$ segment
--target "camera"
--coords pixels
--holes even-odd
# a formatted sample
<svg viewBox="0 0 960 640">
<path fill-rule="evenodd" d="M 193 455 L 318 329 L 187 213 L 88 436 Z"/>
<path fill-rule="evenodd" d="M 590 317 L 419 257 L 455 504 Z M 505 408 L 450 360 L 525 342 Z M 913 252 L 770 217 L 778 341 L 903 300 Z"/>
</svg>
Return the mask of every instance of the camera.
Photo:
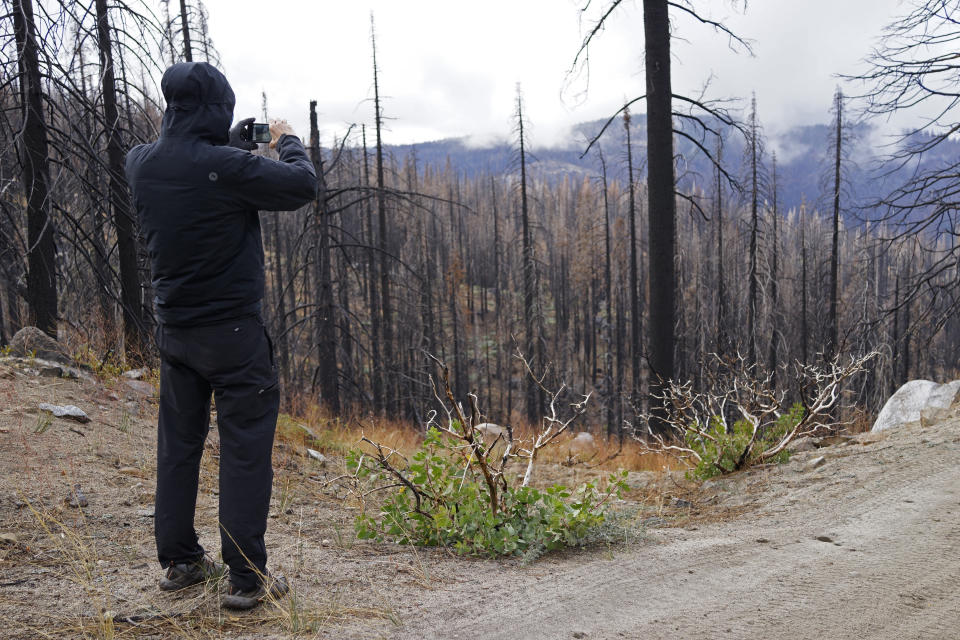
<svg viewBox="0 0 960 640">
<path fill-rule="evenodd" d="M 272 138 L 269 128 L 269 124 L 253 122 L 245 126 L 241 137 L 244 139 L 252 142 L 261 144 L 270 142 Z"/>
</svg>

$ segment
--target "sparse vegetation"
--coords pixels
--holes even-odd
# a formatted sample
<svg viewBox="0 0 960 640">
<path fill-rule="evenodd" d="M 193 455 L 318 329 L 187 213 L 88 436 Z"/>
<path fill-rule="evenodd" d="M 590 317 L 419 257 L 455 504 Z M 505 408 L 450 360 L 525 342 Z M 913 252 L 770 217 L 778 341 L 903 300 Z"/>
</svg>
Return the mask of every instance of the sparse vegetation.
<svg viewBox="0 0 960 640">
<path fill-rule="evenodd" d="M 588 482 L 572 490 L 558 484 L 542 490 L 505 481 L 500 496 L 492 496 L 473 457 L 465 451 L 461 440 L 431 427 L 420 450 L 409 461 L 395 451 L 379 448 L 374 456 L 355 451 L 347 457 L 348 469 L 360 480 L 365 496 L 382 489 L 390 492 L 374 515 L 365 509 L 357 518 L 356 529 L 360 539 L 390 540 L 398 543 L 447 547 L 461 554 L 486 555 L 522 555 L 535 557 L 544 551 L 584 545 L 605 520 L 610 501 L 620 497 L 625 489 L 626 472 L 612 474 L 602 483 Z M 462 425 L 454 424 L 453 429 L 462 430 Z M 481 456 L 487 450 L 481 445 Z"/>
</svg>

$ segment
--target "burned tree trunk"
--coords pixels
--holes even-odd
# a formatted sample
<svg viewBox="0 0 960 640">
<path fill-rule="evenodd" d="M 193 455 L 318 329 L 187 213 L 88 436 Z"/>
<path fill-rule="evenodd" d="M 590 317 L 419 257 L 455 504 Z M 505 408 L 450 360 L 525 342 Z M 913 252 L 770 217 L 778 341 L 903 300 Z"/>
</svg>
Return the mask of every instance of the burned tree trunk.
<svg viewBox="0 0 960 640">
<path fill-rule="evenodd" d="M 57 300 L 55 260 L 56 252 L 53 224 L 49 216 L 50 177 L 49 179 L 47 125 L 44 119 L 43 101 L 37 39 L 32 0 L 13 0 L 13 15 L 20 79 L 22 127 L 20 162 L 22 179 L 27 207 L 28 244 L 27 301 L 32 323 L 55 339 L 57 333 Z"/>
<path fill-rule="evenodd" d="M 110 32 L 106 0 L 96 0 L 98 45 L 100 54 L 103 109 L 107 138 L 110 207 L 113 211 L 114 222 L 116 230 L 121 286 L 121 302 L 123 310 L 124 344 L 126 357 L 138 361 L 146 352 L 146 341 L 143 329 L 142 302 L 138 266 L 134 223 L 123 166 L 124 153 L 120 135 L 120 126 Z"/>
<path fill-rule="evenodd" d="M 631 400 L 635 403 L 639 402 L 641 371 L 641 314 L 639 296 L 640 285 L 638 274 L 638 243 L 636 219 L 635 183 L 630 125 L 631 120 L 629 110 L 625 108 L 623 117 L 625 132 L 627 165 L 628 169 L 627 181 L 628 189 L 628 209 L 630 242 L 629 257 L 630 262 L 629 271 L 631 330 L 631 368 L 632 377 Z"/>
<path fill-rule="evenodd" d="M 675 187 L 670 39 L 670 23 L 667 0 L 644 0 L 645 59 L 647 118 L 648 193 L 650 322 L 649 337 L 650 403 L 655 422 L 651 428 L 665 430 L 667 383 L 674 375 L 675 321 L 675 235 L 676 225 L 674 191 Z"/>
<path fill-rule="evenodd" d="M 538 348 L 539 337 L 536 330 L 538 324 L 535 319 L 537 306 L 536 297 L 536 269 L 530 221 L 527 189 L 526 154 L 522 96 L 518 87 L 516 113 L 519 143 L 521 180 L 520 185 L 521 217 L 522 247 L 523 309 L 524 335 L 525 341 L 524 355 L 533 366 Z M 526 418 L 532 424 L 538 423 L 542 412 L 542 395 L 539 387 L 532 376 L 526 376 Z"/>
<path fill-rule="evenodd" d="M 188 15 L 186 0 L 180 0 L 180 5 L 181 25 L 184 49 L 183 53 L 185 61 L 189 62 L 193 61 Z"/>
<path fill-rule="evenodd" d="M 387 242 L 386 209 L 386 200 L 382 137 L 382 115 L 379 94 L 379 87 L 375 37 L 373 31 L 373 19 L 371 15 L 371 40 L 373 55 L 374 98 L 375 114 L 376 146 L 376 195 L 378 219 L 379 246 L 380 305 L 382 316 L 382 338 L 384 375 L 383 379 L 385 407 L 391 414 L 396 414 L 397 404 L 393 327 L 390 277 L 389 248 Z"/>
<path fill-rule="evenodd" d="M 318 348 L 318 375 L 321 393 L 322 405 L 335 414 L 340 412 L 337 350 L 336 345 L 336 318 L 333 297 L 329 218 L 326 209 L 326 187 L 319 138 L 316 108 L 316 101 L 310 101 L 310 145 L 311 155 L 317 176 L 319 187 L 314 210 L 314 227 L 318 236 L 316 244 L 318 254 L 316 264 L 319 293 L 316 324 Z"/>
<path fill-rule="evenodd" d="M 747 332 L 748 348 L 748 362 L 755 365 L 757 361 L 757 319 L 759 291 L 758 253 L 760 187 L 759 182 L 759 126 L 757 122 L 756 97 L 754 96 L 751 102 L 750 120 L 748 127 L 748 158 L 750 189 L 750 230 L 749 253 L 749 280 Z"/>
<path fill-rule="evenodd" d="M 832 246 L 830 264 L 830 293 L 828 327 L 828 347 L 825 357 L 828 362 L 836 356 L 839 350 L 838 300 L 839 290 L 839 231 L 840 209 L 841 183 L 842 136 L 843 96 L 842 92 L 838 89 L 834 97 L 835 123 L 834 176 L 832 194 Z"/>
</svg>

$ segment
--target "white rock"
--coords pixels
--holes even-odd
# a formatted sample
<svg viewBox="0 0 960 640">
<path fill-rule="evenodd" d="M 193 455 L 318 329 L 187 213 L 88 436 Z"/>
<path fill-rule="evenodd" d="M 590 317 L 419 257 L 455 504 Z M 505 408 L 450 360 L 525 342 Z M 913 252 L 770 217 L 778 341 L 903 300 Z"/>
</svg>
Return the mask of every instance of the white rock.
<svg viewBox="0 0 960 640">
<path fill-rule="evenodd" d="M 506 439 L 505 429 L 497 424 L 491 423 L 482 423 L 475 426 L 474 429 L 481 434 L 484 441 L 488 444 L 494 441 L 501 436 Z"/>
<path fill-rule="evenodd" d="M 54 405 L 46 403 L 38 403 L 38 409 L 49 412 L 58 417 L 74 420 L 81 423 L 85 423 L 90 422 L 90 419 L 84 411 L 73 405 Z"/>
<path fill-rule="evenodd" d="M 583 451 L 595 449 L 596 445 L 594 436 L 587 432 L 580 432 L 574 437 L 570 443 L 570 449 L 573 451 Z"/>
<path fill-rule="evenodd" d="M 150 370 L 145 367 L 141 368 L 126 371 L 122 373 L 122 377 L 133 380 L 139 380 L 146 377 L 150 374 Z"/>
<path fill-rule="evenodd" d="M 310 457 L 318 461 L 322 464 L 326 464 L 328 458 L 318 451 L 308 448 L 307 447 L 307 452 Z"/>
<path fill-rule="evenodd" d="M 953 405 L 960 390 L 960 379 L 943 385 L 927 380 L 912 380 L 900 387 L 886 403 L 880 412 L 870 432 L 877 432 L 910 423 L 920 421 L 922 416 L 942 410 L 949 410 Z"/>
</svg>

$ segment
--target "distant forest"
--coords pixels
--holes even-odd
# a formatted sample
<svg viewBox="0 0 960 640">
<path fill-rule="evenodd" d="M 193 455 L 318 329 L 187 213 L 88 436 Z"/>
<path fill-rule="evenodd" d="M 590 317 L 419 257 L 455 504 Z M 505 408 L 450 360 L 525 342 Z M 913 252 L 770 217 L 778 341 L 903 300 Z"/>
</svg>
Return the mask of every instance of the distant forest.
<svg viewBox="0 0 960 640">
<path fill-rule="evenodd" d="M 671 94 L 668 75 L 647 82 L 666 82 L 667 105 L 637 103 L 602 122 L 580 125 L 566 149 L 539 148 L 530 142 L 521 88 L 514 103 L 515 125 L 500 146 L 473 149 L 456 140 L 401 146 L 386 145 L 377 74 L 375 33 L 371 28 L 372 107 L 366 120 L 322 140 L 312 102 L 306 142 L 323 184 L 316 202 L 298 211 L 261 214 L 268 277 L 264 312 L 273 340 L 288 411 L 316 403 L 332 416 L 380 415 L 420 428 L 435 405 L 428 352 L 446 362 L 457 398 L 473 392 L 490 421 L 515 424 L 536 421 L 547 408 L 534 376 L 552 390 L 567 385 L 570 402 L 590 393 L 586 427 L 614 437 L 641 427 L 639 416 L 656 411 L 664 379 L 688 381 L 697 389 L 716 384 L 716 363 L 739 356 L 788 403 L 800 395 L 793 367 L 877 351 L 869 369 L 844 384 L 844 404 L 868 415 L 909 378 L 948 379 L 958 374 L 956 199 L 958 144 L 950 134 L 949 109 L 935 127 L 906 135 L 886 165 L 869 152 L 870 125 L 855 116 L 907 108 L 925 88 L 910 83 L 909 69 L 873 56 L 876 73 L 903 73 L 899 102 L 882 76 L 859 78 L 859 93 L 849 98 L 840 90 L 823 111 L 830 124 L 796 129 L 778 140 L 783 162 L 768 147 L 762 127 L 762 86 L 741 113 Z M 188 59 L 218 63 L 203 3 L 11 0 L 0 20 L 0 345 L 22 326 L 34 325 L 98 359 L 130 365 L 154 360 L 151 276 L 122 170 L 126 149 L 157 137 L 163 108 L 157 82 L 167 64 Z M 671 54 L 663 28 L 669 2 L 648 13 L 647 58 Z M 933 24 L 948 27 L 932 1 L 897 23 L 905 39 Z M 921 48 L 898 54 L 907 68 Z M 691 16 L 702 2 L 680 3 Z"/>
</svg>

